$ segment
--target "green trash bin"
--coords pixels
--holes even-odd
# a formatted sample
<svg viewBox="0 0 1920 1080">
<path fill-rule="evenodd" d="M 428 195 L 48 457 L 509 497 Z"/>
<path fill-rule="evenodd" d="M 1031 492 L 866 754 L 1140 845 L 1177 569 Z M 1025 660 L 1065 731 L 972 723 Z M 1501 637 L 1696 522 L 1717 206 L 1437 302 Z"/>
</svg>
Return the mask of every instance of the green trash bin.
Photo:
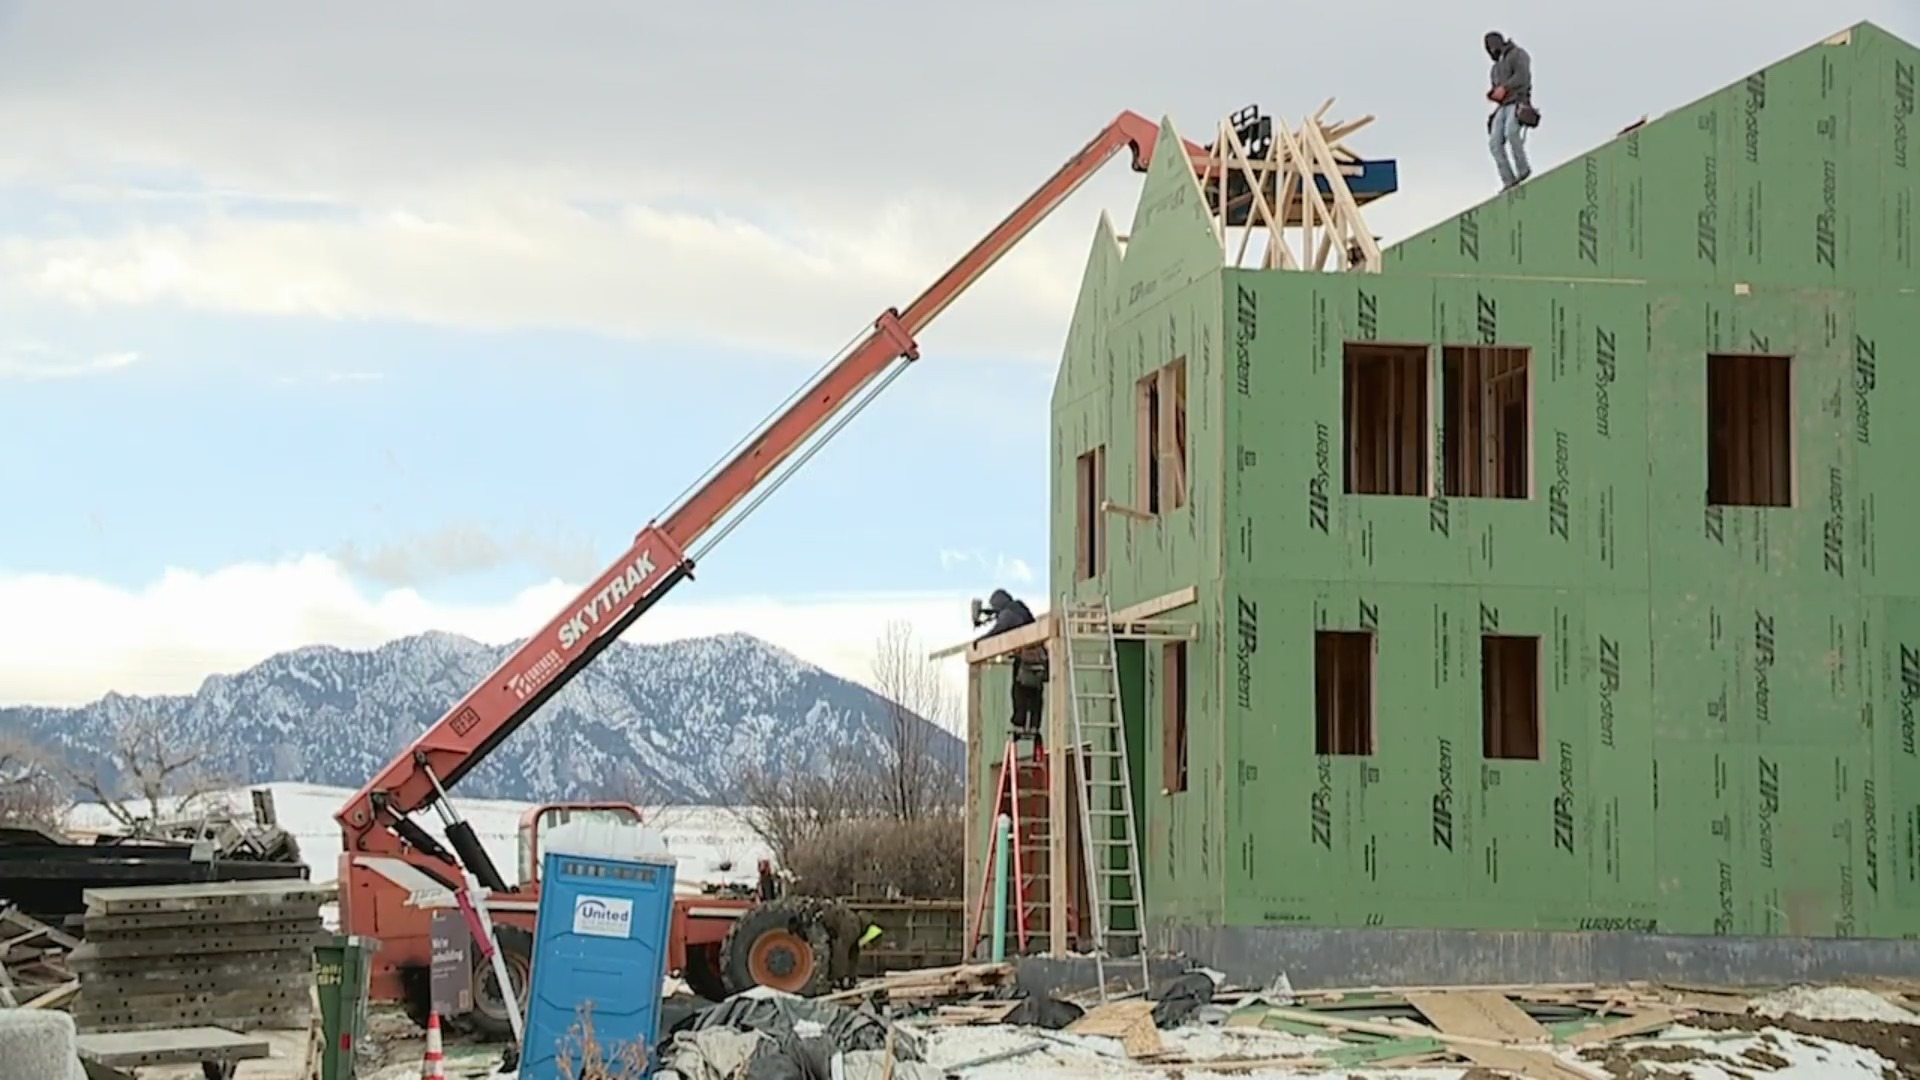
<svg viewBox="0 0 1920 1080">
<path fill-rule="evenodd" d="M 380 945 L 376 939 L 353 936 L 337 936 L 329 942 L 315 947 L 315 978 L 321 1012 L 324 1046 L 321 1058 L 321 1080 L 354 1080 L 356 1048 L 365 1035 L 370 974 L 370 958 Z"/>
</svg>

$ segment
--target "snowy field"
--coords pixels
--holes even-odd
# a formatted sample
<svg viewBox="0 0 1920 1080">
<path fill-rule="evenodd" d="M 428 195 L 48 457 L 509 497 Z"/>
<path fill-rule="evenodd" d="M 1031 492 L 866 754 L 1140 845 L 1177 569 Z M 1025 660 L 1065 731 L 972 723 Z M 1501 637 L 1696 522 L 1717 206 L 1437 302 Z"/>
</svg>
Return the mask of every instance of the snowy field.
<svg viewBox="0 0 1920 1080">
<path fill-rule="evenodd" d="M 670 850 L 678 857 L 678 880 L 683 884 L 736 882 L 750 884 L 756 879 L 756 862 L 769 853 L 734 809 L 722 807 L 672 806 L 644 811 L 650 824 L 664 833 Z M 349 789 L 290 783 L 257 785 L 272 791 L 280 825 L 295 837 L 314 882 L 331 882 L 337 878 L 337 861 L 342 848 L 340 829 L 332 815 L 355 793 Z M 521 815 L 534 804 L 516 802 L 460 799 L 456 793 L 452 799 L 462 815 L 470 822 L 501 873 L 511 881 L 518 877 L 518 829 Z M 71 811 L 68 828 L 78 834 L 115 830 L 113 818 L 98 804 L 84 804 Z M 240 788 L 223 794 L 237 814 L 250 814 L 249 788 Z M 418 822 L 444 841 L 444 832 L 437 813 L 430 810 L 415 817 Z"/>
</svg>

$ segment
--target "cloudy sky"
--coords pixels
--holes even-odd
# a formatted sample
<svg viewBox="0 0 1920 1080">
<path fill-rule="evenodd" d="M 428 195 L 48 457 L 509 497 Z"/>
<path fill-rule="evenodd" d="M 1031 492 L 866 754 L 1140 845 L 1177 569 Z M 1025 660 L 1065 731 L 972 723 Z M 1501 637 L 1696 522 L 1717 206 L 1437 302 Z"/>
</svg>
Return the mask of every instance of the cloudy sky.
<svg viewBox="0 0 1920 1080">
<path fill-rule="evenodd" d="M 177 691 L 303 642 L 363 646 L 431 627 L 502 641 L 533 631 L 679 492 L 886 306 L 904 303 L 1121 108 L 1171 117 L 1202 140 L 1221 115 L 1251 101 L 1291 120 L 1336 96 L 1335 116 L 1378 115 L 1355 149 L 1400 160 L 1403 191 L 1371 212 L 1374 231 L 1395 239 L 1492 193 L 1496 179 L 1483 147 L 1484 29 L 1501 28 L 1531 48 L 1545 121 L 1532 152 L 1546 166 L 1862 18 L 1920 39 L 1912 0 L 1748 1 L 1730 18 L 1724 0 L 1619 0 L 1607 6 L 1380 0 L 1292 8 L 1240 0 L 777 4 L 469 0 L 404 4 L 3 0 L 0 25 L 0 702 L 78 703 L 107 692 Z M 931 646 L 966 636 L 965 600 L 998 584 L 1043 593 L 1048 389 L 1086 246 L 1103 207 L 1127 222 L 1139 181 L 1116 163 L 922 337 L 924 360 L 631 632 L 636 640 L 745 629 L 856 678 L 884 621 L 908 617 Z"/>
</svg>

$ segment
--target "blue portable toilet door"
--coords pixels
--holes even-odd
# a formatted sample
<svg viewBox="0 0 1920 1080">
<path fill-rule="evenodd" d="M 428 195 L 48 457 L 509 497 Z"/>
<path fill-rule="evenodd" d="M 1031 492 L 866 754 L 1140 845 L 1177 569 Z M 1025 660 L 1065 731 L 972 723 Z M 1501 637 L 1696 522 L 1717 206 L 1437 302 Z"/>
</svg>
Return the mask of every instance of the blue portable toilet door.
<svg viewBox="0 0 1920 1080">
<path fill-rule="evenodd" d="M 594 1038 L 609 1057 L 618 1045 L 639 1041 L 651 1055 L 655 1043 L 673 907 L 675 868 L 669 864 L 622 861 L 551 852 L 545 861 L 536 930 L 521 1074 L 522 1080 L 558 1080 L 557 1057 L 563 1040 L 572 1045 L 576 1069 L 580 1060 L 578 1032 L 567 1038 L 580 1018 L 580 1005 L 590 1003 Z"/>
</svg>

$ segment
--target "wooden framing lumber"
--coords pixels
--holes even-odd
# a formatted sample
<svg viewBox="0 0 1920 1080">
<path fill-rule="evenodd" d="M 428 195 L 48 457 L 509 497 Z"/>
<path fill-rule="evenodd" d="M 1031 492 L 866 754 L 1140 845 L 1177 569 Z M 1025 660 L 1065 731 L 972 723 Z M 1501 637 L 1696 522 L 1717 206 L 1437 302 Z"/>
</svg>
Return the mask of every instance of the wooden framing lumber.
<svg viewBox="0 0 1920 1080">
<path fill-rule="evenodd" d="M 1037 617 L 1034 623 L 966 645 L 966 660 L 969 665 L 986 663 L 1046 640 L 1052 636 L 1055 618 L 1051 612 Z M 1133 624 L 1138 624 L 1197 602 L 1197 587 L 1191 586 L 1114 610 L 1111 614 L 1111 624 L 1117 628 L 1116 636 L 1129 636 L 1118 629 Z M 934 658 L 953 655 L 956 647 L 932 654 Z"/>
<path fill-rule="evenodd" d="M 21 1009 L 35 1009 L 52 1008 L 60 1004 L 70 997 L 78 993 L 81 983 L 76 979 L 50 989 L 20 1005 Z"/>
<path fill-rule="evenodd" d="M 1116 609 L 1112 612 L 1111 621 L 1115 626 L 1143 622 L 1197 602 L 1197 587 L 1189 586 L 1141 602 Z"/>
<path fill-rule="evenodd" d="M 970 810 L 979 807 L 983 794 L 981 779 L 983 758 L 981 722 L 982 716 L 982 672 L 978 666 L 968 666 L 965 726 L 966 746 L 966 766 L 964 806 Z M 963 834 L 964 870 L 964 897 L 977 897 L 984 883 L 986 870 L 984 860 L 986 849 L 982 847 L 979 826 L 970 816 Z M 969 943 L 974 939 L 975 929 L 969 925 L 966 930 Z M 988 845 L 993 842 L 990 834 L 985 838 Z"/>
<path fill-rule="evenodd" d="M 939 661 L 963 654 L 975 643 L 971 641 L 964 641 L 929 652 L 927 656 L 927 661 Z"/>
<path fill-rule="evenodd" d="M 1045 641 L 1052 635 L 1053 617 L 1050 613 L 1038 616 L 1033 623 L 994 636 L 971 644 L 966 650 L 966 661 L 970 665 L 985 663 Z"/>
<path fill-rule="evenodd" d="M 1059 749 L 1068 747 L 1068 716 L 1070 691 L 1066 666 L 1065 637 L 1054 634 L 1048 638 L 1049 676 L 1044 718 L 1046 746 L 1055 749 L 1048 773 L 1048 955 L 1065 958 L 1072 947 L 1068 927 L 1072 895 L 1070 833 L 1068 828 L 1070 798 L 1068 789 L 1069 773 L 1080 765 L 1078 752 L 1060 753 Z"/>
<path fill-rule="evenodd" d="M 1240 268 L 1380 272 L 1383 256 L 1349 187 L 1349 178 L 1363 172 L 1358 160 L 1342 141 L 1372 122 L 1373 116 L 1328 125 L 1322 118 L 1333 103 L 1330 98 L 1295 131 L 1275 116 L 1272 138 L 1261 156 L 1251 152 L 1230 119 L 1221 123 L 1205 176 L 1215 208 L 1227 207 L 1231 184 L 1244 182 L 1247 190 L 1234 201 L 1246 204 L 1236 251 L 1229 249 L 1228 215 L 1220 212 L 1220 237 L 1230 265 Z M 1262 234 L 1265 241 L 1255 261 L 1248 261 L 1254 235 Z M 1329 191 L 1321 193 L 1318 179 L 1324 178 Z"/>
</svg>

